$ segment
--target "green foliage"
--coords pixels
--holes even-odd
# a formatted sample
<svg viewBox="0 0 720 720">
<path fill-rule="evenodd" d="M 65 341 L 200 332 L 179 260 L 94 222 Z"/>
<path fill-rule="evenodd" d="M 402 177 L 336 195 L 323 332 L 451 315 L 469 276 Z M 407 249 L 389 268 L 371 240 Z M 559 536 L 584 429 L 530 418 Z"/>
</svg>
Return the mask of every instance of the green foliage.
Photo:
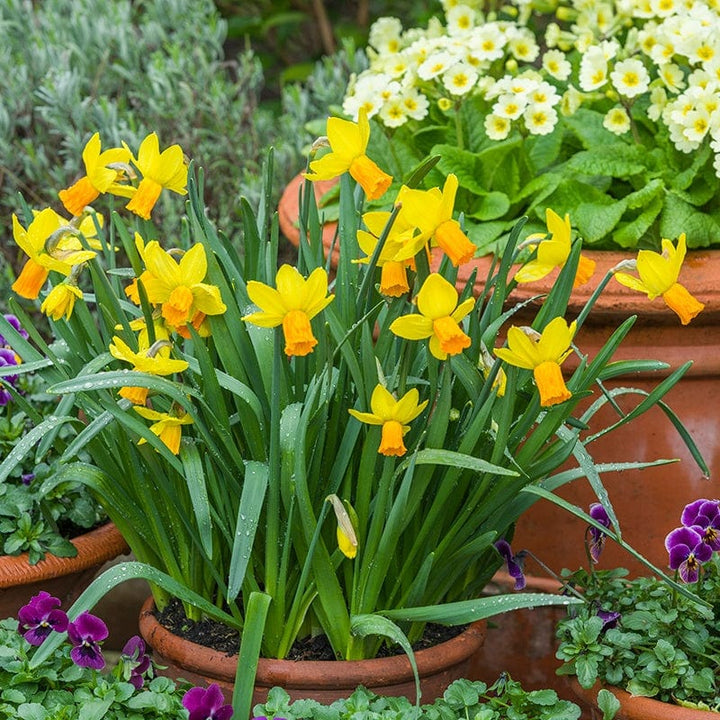
<svg viewBox="0 0 720 720">
<path fill-rule="evenodd" d="M 288 720 L 456 720 L 461 717 L 482 720 L 577 720 L 580 716 L 580 708 L 572 702 L 559 699 L 555 691 L 550 689 L 529 691 L 524 690 L 520 684 L 507 676 L 503 676 L 490 686 L 483 682 L 462 679 L 453 682 L 440 698 L 431 703 L 418 706 L 411 703 L 407 698 L 378 696 L 360 685 L 348 698 L 335 701 L 329 705 L 323 705 L 316 701 L 307 699 L 291 701 L 286 691 L 279 687 L 272 688 L 265 703 L 254 707 L 254 717 L 281 718 Z"/>
<path fill-rule="evenodd" d="M 77 552 L 68 539 L 98 524 L 106 516 L 85 485 L 70 481 L 50 487 L 44 482 L 56 471 L 55 464 L 70 430 L 63 430 L 58 436 L 58 445 L 40 461 L 33 455 L 27 455 L 0 485 L 0 554 L 15 555 L 27 552 L 29 563 L 33 565 L 42 560 L 47 552 L 57 556 L 72 557 Z M 31 429 L 34 423 L 51 416 L 56 411 L 58 398 L 43 392 L 44 383 L 38 374 L 24 374 L 19 377 L 18 388 L 22 394 L 19 399 L 28 411 L 19 409 L 17 402 L 11 401 L 0 409 L 0 456 L 3 460 Z"/>
<path fill-rule="evenodd" d="M 187 717 L 187 711 L 180 705 L 184 689 L 166 677 L 154 677 L 138 690 L 124 678 L 121 660 L 114 670 L 105 674 L 75 665 L 70 657 L 70 644 L 64 643 L 39 666 L 30 665 L 34 650 L 18 631 L 18 623 L 14 618 L 0 620 L 0 717 L 28 720 L 70 720 L 76 718 L 87 720 L 181 720 Z"/>
<path fill-rule="evenodd" d="M 716 612 L 720 604 L 720 578 L 716 561 L 705 565 L 705 573 L 699 585 L 689 589 L 712 604 L 712 609 L 685 595 L 669 589 L 666 583 L 654 577 L 627 579 L 625 570 L 587 572 L 582 570 L 565 576 L 566 582 L 581 588 L 587 602 L 581 606 L 574 606 L 568 617 L 558 623 L 557 634 L 560 641 L 557 657 L 566 662 L 559 671 L 563 674 L 575 674 L 582 687 L 589 688 L 597 681 L 622 688 L 633 694 L 707 710 L 720 710 L 720 689 L 715 672 L 720 662 L 720 623 Z M 605 628 L 597 610 L 621 612 L 617 627 Z"/>
</svg>

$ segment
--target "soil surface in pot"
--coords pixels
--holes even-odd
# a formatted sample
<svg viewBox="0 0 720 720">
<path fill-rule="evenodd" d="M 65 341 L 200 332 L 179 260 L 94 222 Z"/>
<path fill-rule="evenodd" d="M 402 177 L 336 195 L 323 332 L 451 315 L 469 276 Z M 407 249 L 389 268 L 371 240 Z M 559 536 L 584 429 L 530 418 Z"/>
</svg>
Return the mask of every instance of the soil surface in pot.
<svg viewBox="0 0 720 720">
<path fill-rule="evenodd" d="M 240 637 L 237 631 L 221 623 L 208 619 L 197 622 L 187 618 L 181 602 L 173 598 L 162 612 L 155 612 L 158 621 L 174 634 L 192 642 L 232 655 L 239 652 Z M 299 639 L 292 647 L 287 659 L 294 660 L 308 660 L 327 661 L 336 659 L 325 635 Z M 460 635 L 468 626 L 466 625 L 450 627 L 431 623 L 427 623 L 422 638 L 411 646 L 416 651 L 432 647 Z M 397 645 L 383 645 L 376 657 L 386 657 L 403 654 L 403 650 Z"/>
</svg>

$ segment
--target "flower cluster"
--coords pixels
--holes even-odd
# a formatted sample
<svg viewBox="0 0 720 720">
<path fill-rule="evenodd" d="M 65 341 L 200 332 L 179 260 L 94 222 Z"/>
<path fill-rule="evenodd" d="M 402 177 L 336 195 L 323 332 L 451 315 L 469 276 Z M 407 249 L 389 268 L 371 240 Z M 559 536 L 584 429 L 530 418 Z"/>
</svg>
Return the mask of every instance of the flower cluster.
<svg viewBox="0 0 720 720">
<path fill-rule="evenodd" d="M 630 132 L 634 107 L 644 107 L 647 119 L 663 122 L 678 151 L 696 151 L 707 139 L 716 155 L 715 168 L 720 176 L 720 57 L 715 39 L 720 23 L 717 7 L 703 2 L 657 4 L 636 2 L 583 2 L 567 0 L 554 7 L 554 17 L 543 25 L 543 35 L 532 27 L 530 5 L 516 0 L 499 16 L 464 3 L 446 3 L 445 25 L 435 18 L 424 31 L 416 28 L 404 31 L 397 18 L 379 18 L 371 29 L 369 43 L 370 67 L 356 78 L 345 99 L 343 110 L 355 118 L 361 109 L 390 127 L 425 118 L 433 102 L 448 110 L 464 96 L 478 96 L 488 103 L 484 130 L 492 140 L 504 140 L 516 124 L 532 136 L 552 133 L 560 114 L 571 115 L 582 105 L 611 99 L 604 120 L 605 128 L 618 135 Z"/>
<path fill-rule="evenodd" d="M 699 499 L 685 506 L 681 515 L 681 527 L 672 530 L 665 539 L 665 546 L 669 555 L 669 565 L 685 583 L 694 583 L 698 581 L 702 565 L 710 561 L 714 552 L 720 550 L 720 500 Z"/>
<path fill-rule="evenodd" d="M 100 644 L 108 637 L 108 628 L 102 619 L 86 611 L 81 612 L 72 622 L 61 608 L 61 600 L 42 590 L 18 611 L 18 630 L 31 646 L 41 646 L 52 633 L 67 633 L 67 638 L 72 646 L 69 657 L 76 666 L 98 671 L 103 670 L 106 664 Z M 154 667 L 143 640 L 137 635 L 127 641 L 120 654 L 118 662 L 113 671 L 118 678 L 130 684 L 137 690 L 141 690 L 154 675 Z M 189 720 L 230 720 L 233 714 L 231 706 L 224 703 L 222 692 L 217 685 L 211 684 L 208 688 L 195 687 L 188 690 L 182 698 L 182 704 L 189 714 Z"/>
</svg>

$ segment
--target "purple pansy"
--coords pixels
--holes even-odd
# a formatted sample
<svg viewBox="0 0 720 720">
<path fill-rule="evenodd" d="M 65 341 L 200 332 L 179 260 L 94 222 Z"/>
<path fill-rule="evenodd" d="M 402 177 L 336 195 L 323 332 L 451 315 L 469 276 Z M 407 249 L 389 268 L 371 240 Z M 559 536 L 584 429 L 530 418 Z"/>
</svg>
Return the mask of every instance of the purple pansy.
<svg viewBox="0 0 720 720">
<path fill-rule="evenodd" d="M 21 475 L 21 481 L 25 486 L 29 486 L 32 482 L 35 477 L 35 473 L 26 473 Z"/>
<path fill-rule="evenodd" d="M 27 331 L 21 326 L 20 322 L 17 317 L 11 314 L 4 314 L 4 319 L 25 339 L 29 338 Z M 7 346 L 8 344 L 5 337 L 0 333 L 0 346 Z"/>
<path fill-rule="evenodd" d="M 681 518 L 682 525 L 696 529 L 701 528 L 701 534 L 703 541 L 707 544 L 714 550 L 720 550 L 720 501 L 716 500 L 700 499 L 686 505 L 682 513 Z"/>
<path fill-rule="evenodd" d="M 601 609 L 597 611 L 597 615 L 603 622 L 602 631 L 616 627 L 621 616 L 620 612 Z"/>
<path fill-rule="evenodd" d="M 521 551 L 516 554 L 513 554 L 511 546 L 506 540 L 502 539 L 495 543 L 495 547 L 505 562 L 510 576 L 515 579 L 515 590 L 520 590 L 524 589 L 526 582 L 523 568 L 525 555 L 525 551 Z"/>
<path fill-rule="evenodd" d="M 14 352 L 8 348 L 0 347 L 0 367 L 17 366 L 17 359 Z M 4 387 L 0 387 L 0 406 L 3 406 L 12 400 L 12 394 Z M 17 374 L 3 376 L 2 380 L 14 386 L 17 380 L 18 376 Z"/>
<path fill-rule="evenodd" d="M 233 711 L 232 706 L 224 703 L 224 697 L 220 688 L 217 684 L 211 684 L 207 688 L 195 687 L 187 691 L 182 699 L 182 704 L 189 712 L 189 720 L 228 720 L 232 717 Z"/>
<path fill-rule="evenodd" d="M 137 635 L 130 638 L 125 645 L 122 651 L 121 659 L 124 664 L 126 672 L 126 679 L 130 683 L 137 689 L 141 689 L 144 683 L 144 675 L 151 666 L 150 656 L 146 654 L 146 647 L 144 641 Z"/>
<path fill-rule="evenodd" d="M 57 598 L 44 591 L 42 591 L 31 598 L 30 602 L 21 608 L 18 613 L 18 620 L 24 631 L 23 636 L 31 645 L 39 646 L 52 631 L 63 632 L 68 628 L 68 618 L 65 612 L 59 609 L 62 602 Z"/>
<path fill-rule="evenodd" d="M 597 563 L 606 541 L 607 535 L 599 529 L 591 525 L 588 529 L 590 533 L 590 539 L 589 548 L 590 556 L 593 562 Z M 589 510 L 589 515 L 597 522 L 607 528 L 611 525 L 610 519 L 604 507 L 601 503 L 591 503 Z"/>
<path fill-rule="evenodd" d="M 698 578 L 700 565 L 710 559 L 713 551 L 709 545 L 704 543 L 700 531 L 703 528 L 681 527 L 670 532 L 665 539 L 665 546 L 669 554 L 669 565 L 671 569 L 678 571 L 681 579 L 687 583 L 696 582 Z"/>
<path fill-rule="evenodd" d="M 102 620 L 86 611 L 84 611 L 72 622 L 68 626 L 68 638 L 74 647 L 71 651 L 71 658 L 76 665 L 99 670 L 104 669 L 105 661 L 101 651 L 99 643 L 108 637 L 108 628 Z"/>
</svg>

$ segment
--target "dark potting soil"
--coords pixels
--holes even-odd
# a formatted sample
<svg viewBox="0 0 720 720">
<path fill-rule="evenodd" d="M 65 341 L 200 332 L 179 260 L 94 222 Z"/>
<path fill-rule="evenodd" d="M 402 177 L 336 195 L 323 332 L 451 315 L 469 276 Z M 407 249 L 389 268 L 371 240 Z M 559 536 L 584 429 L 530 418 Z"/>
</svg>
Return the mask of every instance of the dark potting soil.
<svg viewBox="0 0 720 720">
<path fill-rule="evenodd" d="M 239 652 L 240 639 L 238 631 L 216 621 L 209 619 L 196 622 L 187 618 L 181 602 L 173 598 L 163 612 L 155 612 L 158 622 L 174 634 L 192 642 L 232 655 Z M 288 659 L 295 660 L 336 660 L 326 636 L 319 635 L 314 637 L 309 637 L 296 641 L 289 652 Z M 412 645 L 414 651 L 432 647 L 455 637 L 466 629 L 468 625 L 449 627 L 428 622 L 421 639 Z M 377 657 L 385 657 L 402 654 L 402 649 L 396 645 L 383 645 Z"/>
</svg>

